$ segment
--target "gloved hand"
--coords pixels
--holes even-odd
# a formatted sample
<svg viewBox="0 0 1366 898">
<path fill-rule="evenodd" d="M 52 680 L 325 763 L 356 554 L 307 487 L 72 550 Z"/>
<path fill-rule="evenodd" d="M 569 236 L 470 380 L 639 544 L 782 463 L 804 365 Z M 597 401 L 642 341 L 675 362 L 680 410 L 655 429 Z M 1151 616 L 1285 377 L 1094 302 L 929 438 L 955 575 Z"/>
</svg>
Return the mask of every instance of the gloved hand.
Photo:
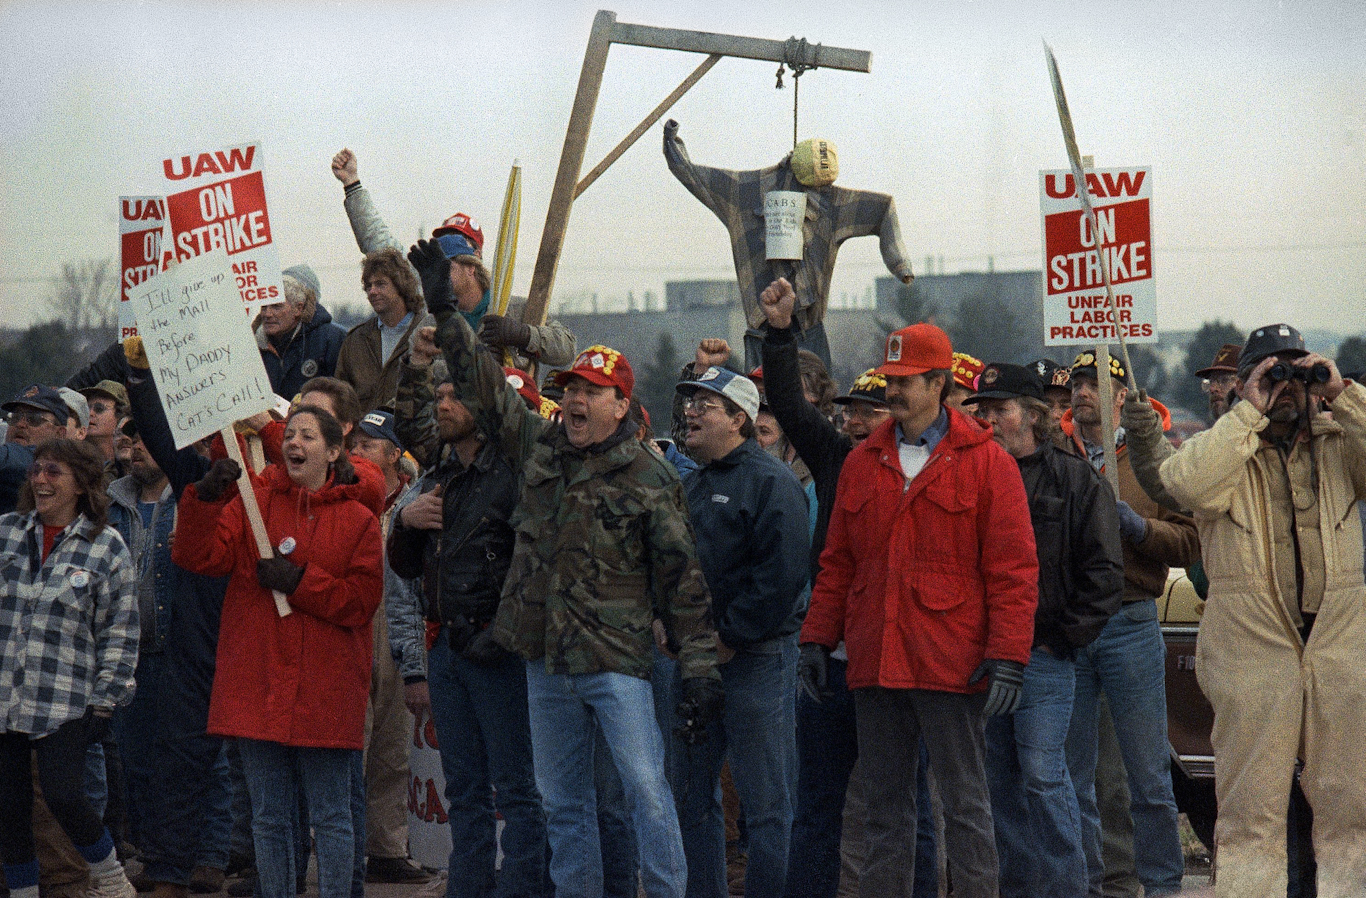
<svg viewBox="0 0 1366 898">
<path fill-rule="evenodd" d="M 150 366 L 145 350 L 141 336 L 135 335 L 124 340 L 122 344 L 125 358 L 131 368 L 142 370 L 148 370 Z"/>
<path fill-rule="evenodd" d="M 680 124 L 672 118 L 667 120 L 664 126 L 664 136 L 666 141 L 672 139 L 676 134 Z"/>
<path fill-rule="evenodd" d="M 508 655 L 507 651 L 493 639 L 489 629 L 485 628 L 477 633 L 467 644 L 462 654 L 467 659 L 477 664 L 486 665 L 491 665 L 505 659 Z"/>
<path fill-rule="evenodd" d="M 1123 499 L 1116 502 L 1118 514 L 1121 536 L 1133 545 L 1141 543 L 1147 537 L 1149 526 L 1148 521 L 1136 512 Z"/>
<path fill-rule="evenodd" d="M 407 258 L 419 275 L 428 311 L 442 321 L 457 308 L 450 280 L 450 261 L 436 239 L 418 241 L 409 251 Z"/>
<path fill-rule="evenodd" d="M 258 582 L 262 587 L 289 595 L 296 590 L 305 573 L 304 568 L 296 565 L 276 550 L 273 557 L 268 559 L 258 559 L 257 564 Z"/>
<path fill-rule="evenodd" d="M 828 692 L 827 687 L 828 665 L 830 650 L 826 647 L 817 643 L 802 643 L 799 648 L 800 652 L 797 669 L 799 688 L 814 702 L 820 702 Z"/>
<path fill-rule="evenodd" d="M 974 685 L 985 677 L 990 681 L 986 703 L 983 709 L 984 716 L 994 716 L 1011 714 L 1018 708 L 1022 695 L 1024 665 L 1014 661 L 997 659 L 985 659 L 973 673 L 969 680 L 969 685 Z"/>
<path fill-rule="evenodd" d="M 511 347 L 524 350 L 530 342 L 531 334 L 530 326 L 514 319 L 498 315 L 486 314 L 482 319 L 479 335 L 481 341 L 493 348 Z"/>
<path fill-rule="evenodd" d="M 201 480 L 195 483 L 196 493 L 201 500 L 207 502 L 218 502 L 226 491 L 241 476 L 241 468 L 233 459 L 223 458 L 215 461 L 210 469 Z"/>
<path fill-rule="evenodd" d="M 673 732 L 687 744 L 699 744 L 706 741 L 708 724 L 720 715 L 724 702 L 724 693 L 720 680 L 701 677 L 689 677 L 682 682 L 683 697 L 676 709 L 677 714 L 683 721 Z"/>
</svg>

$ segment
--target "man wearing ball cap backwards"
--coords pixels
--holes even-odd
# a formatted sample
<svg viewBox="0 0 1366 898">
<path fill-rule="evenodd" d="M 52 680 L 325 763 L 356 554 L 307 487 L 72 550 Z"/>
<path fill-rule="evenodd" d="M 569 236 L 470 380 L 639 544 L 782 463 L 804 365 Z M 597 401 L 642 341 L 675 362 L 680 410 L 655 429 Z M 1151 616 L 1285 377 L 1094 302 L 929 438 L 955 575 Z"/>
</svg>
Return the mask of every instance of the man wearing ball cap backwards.
<svg viewBox="0 0 1366 898">
<path fill-rule="evenodd" d="M 629 360 L 608 346 L 589 346 L 557 378 L 565 387 L 560 424 L 531 411 L 452 303 L 436 302 L 430 309 L 440 323 L 436 331 L 422 330 L 413 351 L 440 348 L 448 364 L 455 396 L 467 407 L 477 425 L 522 474 L 511 565 L 489 634 L 498 645 L 525 658 L 535 777 L 546 809 L 552 880 L 560 897 L 601 895 L 603 880 L 594 795 L 592 752 L 595 727 L 601 727 L 621 778 L 638 839 L 642 885 L 649 896 L 680 896 L 686 888 L 686 867 L 676 813 L 664 769 L 664 749 L 649 678 L 653 664 L 652 620 L 660 619 L 678 643 L 684 700 L 690 719 L 703 725 L 720 711 L 721 691 L 706 583 L 698 562 L 683 487 L 671 465 L 640 442 L 628 413 L 634 378 Z"/>
<path fill-rule="evenodd" d="M 1263 898 L 1287 892 L 1286 811 L 1297 756 L 1305 762 L 1299 781 L 1314 814 L 1313 835 L 1319 895 L 1360 895 L 1366 879 L 1366 723 L 1366 673 L 1361 650 L 1366 641 L 1366 592 L 1359 507 L 1366 494 L 1366 388 L 1343 379 L 1333 361 L 1307 351 L 1298 330 L 1282 323 L 1255 329 L 1242 350 L 1235 390 L 1239 400 L 1208 430 L 1192 436 L 1159 468 L 1162 482 L 1177 500 L 1194 511 L 1210 588 L 1197 643 L 1196 666 L 1199 682 L 1213 706 L 1219 855 L 1216 895 Z"/>
<path fill-rule="evenodd" d="M 1119 606 L 1123 584 L 1122 554 L 1114 495 L 1106 480 L 1086 461 L 1054 445 L 1050 411 L 1044 399 L 1044 384 L 1033 368 L 992 362 L 981 372 L 976 394 L 964 400 L 979 420 L 991 425 L 993 439 L 1017 460 L 1028 497 L 1039 562 L 1039 604 L 1034 618 L 1032 655 L 1024 674 L 1022 702 L 1013 715 L 993 717 L 987 724 L 987 759 L 1003 898 L 1047 896 L 1083 898 L 1087 893 L 1087 869 L 1080 828 L 1078 798 L 1066 765 L 1066 744 L 1075 690 L 1075 652 L 1093 641 Z"/>
<path fill-rule="evenodd" d="M 867 854 L 859 885 L 864 898 L 909 894 L 915 847 L 905 834 L 905 821 L 915 819 L 917 753 L 921 732 L 945 802 L 945 850 L 956 896 L 975 898 L 998 896 L 998 863 L 985 771 L 985 716 L 1012 712 L 1020 700 L 1024 666 L 1029 659 L 1038 589 L 1038 563 L 1027 500 L 1016 463 L 977 422 L 942 405 L 952 381 L 952 349 L 946 333 L 931 324 L 915 324 L 888 335 L 883 366 L 890 418 L 850 452 L 845 461 L 810 608 L 801 634 L 804 665 L 845 641 L 848 656 L 847 683 L 855 695 L 860 762 L 865 765 Z"/>
</svg>

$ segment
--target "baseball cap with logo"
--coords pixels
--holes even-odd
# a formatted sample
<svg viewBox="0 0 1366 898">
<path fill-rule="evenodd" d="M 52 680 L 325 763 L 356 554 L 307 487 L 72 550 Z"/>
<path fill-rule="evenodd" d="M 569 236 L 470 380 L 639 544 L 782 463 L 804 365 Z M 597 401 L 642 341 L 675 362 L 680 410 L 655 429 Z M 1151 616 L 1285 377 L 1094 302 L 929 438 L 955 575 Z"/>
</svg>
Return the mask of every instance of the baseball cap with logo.
<svg viewBox="0 0 1366 898">
<path fill-rule="evenodd" d="M 734 402 L 748 415 L 751 421 L 757 418 L 760 407 L 760 399 L 757 387 L 751 379 L 726 368 L 711 366 L 695 380 L 679 382 L 676 387 L 677 392 L 687 397 L 692 397 L 701 388 L 723 396 Z"/>
<path fill-rule="evenodd" d="M 1042 358 L 1033 362 L 1028 366 L 1042 382 L 1045 392 L 1050 389 L 1060 389 L 1070 393 L 1070 369 L 1046 358 Z"/>
<path fill-rule="evenodd" d="M 978 393 L 965 399 L 964 404 L 975 404 L 984 399 L 1008 399 L 1025 397 L 1044 400 L 1043 384 L 1032 367 L 1001 363 L 987 364 L 978 380 Z"/>
<path fill-rule="evenodd" d="M 945 332 L 932 324 L 917 323 L 888 334 L 885 350 L 884 363 L 874 371 L 885 376 L 906 376 L 920 374 L 933 370 L 949 369 L 953 367 L 953 353 L 950 340 Z"/>
<path fill-rule="evenodd" d="M 404 448 L 396 433 L 393 414 L 384 410 L 375 410 L 364 415 L 357 425 L 358 429 L 370 437 L 386 440 L 392 443 L 402 451 Z"/>
<path fill-rule="evenodd" d="M 556 373 L 555 382 L 563 388 L 573 377 L 581 377 L 589 382 L 602 386 L 610 386 L 618 388 L 626 399 L 631 398 L 634 382 L 633 372 L 627 359 L 618 351 L 604 345 L 594 345 L 580 352 L 570 369 Z"/>
<path fill-rule="evenodd" d="M 856 401 L 864 401 L 881 405 L 887 405 L 886 392 L 886 377 L 878 373 L 876 369 L 869 369 L 856 379 L 846 396 L 835 397 L 833 401 L 839 404 L 847 404 Z"/>
<path fill-rule="evenodd" d="M 438 238 L 448 234 L 459 234 L 465 236 L 475 250 L 473 255 L 481 256 L 484 243 L 484 236 L 481 228 L 475 220 L 466 214 L 458 212 L 445 219 L 441 225 L 432 232 L 432 236 Z"/>
<path fill-rule="evenodd" d="M 1095 353 L 1088 350 L 1077 355 L 1069 370 L 1069 374 L 1073 379 L 1080 374 L 1096 378 L 1097 360 Z M 1109 369 L 1112 377 L 1122 379 L 1126 377 L 1126 371 L 1118 357 L 1111 355 L 1109 359 Z"/>
<path fill-rule="evenodd" d="M 531 377 L 525 372 L 515 367 L 504 367 L 505 376 L 507 381 L 519 394 L 531 409 L 540 413 L 544 400 Z"/>
<path fill-rule="evenodd" d="M 58 424 L 65 424 L 71 411 L 58 392 L 52 388 L 41 384 L 35 384 L 27 387 L 9 401 L 0 406 L 6 412 L 25 406 L 48 412 L 54 415 Z"/>
<path fill-rule="evenodd" d="M 1303 337 L 1298 330 L 1288 324 L 1281 323 L 1264 326 L 1255 330 L 1250 334 L 1239 359 L 1239 371 L 1249 371 L 1261 361 L 1271 355 L 1289 359 L 1308 355 Z"/>
<path fill-rule="evenodd" d="M 464 257 L 480 258 L 480 251 L 465 234 L 450 232 L 436 238 L 438 244 L 449 260 Z"/>
</svg>

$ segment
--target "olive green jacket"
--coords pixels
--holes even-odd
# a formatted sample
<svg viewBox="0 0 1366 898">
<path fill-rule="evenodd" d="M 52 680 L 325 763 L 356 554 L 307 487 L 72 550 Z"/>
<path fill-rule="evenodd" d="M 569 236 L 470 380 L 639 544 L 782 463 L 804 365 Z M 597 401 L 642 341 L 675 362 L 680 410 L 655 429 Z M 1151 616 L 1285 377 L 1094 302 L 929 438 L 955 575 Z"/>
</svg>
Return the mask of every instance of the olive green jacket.
<svg viewBox="0 0 1366 898">
<path fill-rule="evenodd" d="M 570 444 L 563 428 L 530 410 L 460 315 L 450 315 L 438 328 L 437 339 L 448 364 L 455 394 L 470 411 L 482 433 L 489 434 L 522 472 L 524 488 L 510 520 L 516 535 L 513 558 L 491 633 L 500 645 L 528 660 L 544 658 L 547 672 L 563 674 L 617 672 L 648 679 L 652 665 L 652 621 L 658 617 L 678 643 L 682 677 L 717 677 L 715 631 L 710 615 L 710 597 L 698 561 L 683 488 L 674 467 L 624 430 L 598 445 L 581 451 Z"/>
</svg>

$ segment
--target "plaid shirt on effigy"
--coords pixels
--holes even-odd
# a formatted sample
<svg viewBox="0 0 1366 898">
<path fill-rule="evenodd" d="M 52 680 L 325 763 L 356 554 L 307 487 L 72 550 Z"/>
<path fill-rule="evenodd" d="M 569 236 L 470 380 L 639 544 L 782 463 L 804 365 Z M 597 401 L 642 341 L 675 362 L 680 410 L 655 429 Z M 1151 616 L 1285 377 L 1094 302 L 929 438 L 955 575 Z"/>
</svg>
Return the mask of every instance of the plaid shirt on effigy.
<svg viewBox="0 0 1366 898">
<path fill-rule="evenodd" d="M 665 139 L 664 151 L 670 172 L 722 221 L 729 233 L 740 293 L 749 326 L 757 329 L 766 319 L 759 302 L 759 293 L 779 276 L 789 277 L 798 301 L 794 315 L 803 331 L 824 320 L 831 280 L 839 245 L 848 238 L 878 234 L 883 263 L 900 280 L 909 281 L 912 271 L 903 246 L 893 198 L 887 194 L 835 187 L 807 188 L 798 182 L 787 161 L 763 169 L 740 171 L 713 168 L 692 163 L 680 138 Z M 803 230 L 803 259 L 799 262 L 777 260 L 771 262 L 766 259 L 764 196 L 774 190 L 806 193 L 806 219 Z"/>
<path fill-rule="evenodd" d="M 0 674 L 0 732 L 28 733 L 36 737 L 50 734 L 66 722 L 82 717 L 90 707 L 111 708 L 129 702 L 133 694 L 139 635 L 135 569 L 126 546 L 113 527 L 98 528 L 81 515 L 60 534 L 45 563 L 41 561 L 42 535 L 36 513 L 0 515 Z"/>
</svg>

